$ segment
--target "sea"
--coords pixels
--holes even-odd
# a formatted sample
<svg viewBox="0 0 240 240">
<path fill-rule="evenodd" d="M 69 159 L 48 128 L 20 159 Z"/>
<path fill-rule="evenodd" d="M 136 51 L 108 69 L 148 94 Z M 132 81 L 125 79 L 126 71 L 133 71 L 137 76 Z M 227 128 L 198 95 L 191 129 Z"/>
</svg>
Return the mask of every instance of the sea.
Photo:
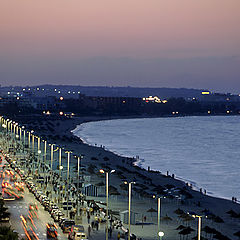
<svg viewBox="0 0 240 240">
<path fill-rule="evenodd" d="M 240 134 L 240 116 L 192 116 L 188 117 L 148 118 L 108 120 L 104 121 L 90 122 L 79 125 L 72 133 L 81 138 L 86 144 L 101 146 L 119 155 L 123 156 L 139 158 L 137 164 L 142 167 L 160 171 L 164 174 L 174 174 L 177 178 L 192 184 L 197 189 L 206 189 L 208 195 L 229 199 L 233 196 L 240 200 Z"/>
</svg>

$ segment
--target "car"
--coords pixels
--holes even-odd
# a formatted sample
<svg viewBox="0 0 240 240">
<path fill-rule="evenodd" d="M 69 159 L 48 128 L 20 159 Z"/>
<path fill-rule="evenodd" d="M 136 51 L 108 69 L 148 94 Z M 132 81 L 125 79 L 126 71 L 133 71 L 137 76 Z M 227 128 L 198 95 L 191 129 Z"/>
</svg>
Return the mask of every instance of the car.
<svg viewBox="0 0 240 240">
<path fill-rule="evenodd" d="M 73 240 L 83 240 L 84 238 L 84 240 L 88 239 L 86 233 L 82 232 L 73 232 L 72 234 L 71 232 L 68 238 L 68 239 Z"/>
<path fill-rule="evenodd" d="M 73 225 L 71 228 L 70 232 L 68 236 L 68 239 L 73 240 L 78 240 L 87 239 L 87 236 L 85 232 L 84 231 L 84 227 L 81 225 Z"/>
<path fill-rule="evenodd" d="M 58 215 L 58 212 L 61 210 L 57 209 L 53 209 L 50 213 L 51 217 L 54 218 L 54 216 Z"/>
<path fill-rule="evenodd" d="M 55 204 L 51 205 L 51 207 L 49 209 L 50 214 L 51 214 L 53 210 L 58 210 L 60 208 Z"/>
<path fill-rule="evenodd" d="M 38 207 L 36 203 L 31 203 L 29 206 L 29 214 L 31 217 L 32 218 L 38 218 L 38 213 L 37 215 L 38 209 Z"/>
<path fill-rule="evenodd" d="M 53 223 L 50 223 L 46 224 L 47 239 L 48 238 L 57 239 L 58 237 L 57 226 Z"/>
<path fill-rule="evenodd" d="M 30 231 L 31 233 L 32 231 L 33 235 L 36 235 L 35 231 L 36 229 L 36 225 L 34 223 L 33 219 L 29 216 L 22 215 L 20 216 L 21 220 L 22 226 L 26 235 L 27 235 L 28 232 L 28 235 Z"/>
<path fill-rule="evenodd" d="M 25 231 L 26 239 L 27 240 L 31 239 L 32 240 L 39 240 L 39 239 L 36 233 L 33 231 L 29 229 L 30 230 L 23 230 Z"/>
<path fill-rule="evenodd" d="M 48 204 L 49 206 L 50 200 L 49 198 L 48 198 L 44 198 L 41 203 L 45 208 Z"/>
<path fill-rule="evenodd" d="M 53 214 L 53 218 L 55 222 L 60 222 L 61 218 L 63 218 L 64 214 L 59 210 L 54 216 Z"/>
<path fill-rule="evenodd" d="M 62 225 L 63 234 L 64 233 L 69 233 L 71 230 L 72 225 L 75 225 L 75 221 L 73 220 L 65 220 Z"/>
<path fill-rule="evenodd" d="M 46 195 L 41 195 L 39 199 L 40 203 L 42 203 L 44 199 L 48 198 L 47 197 Z"/>
<path fill-rule="evenodd" d="M 54 204 L 55 203 L 51 201 L 49 202 L 44 206 L 45 208 L 45 210 L 50 211 L 50 210 Z"/>
<path fill-rule="evenodd" d="M 17 190 L 21 192 L 24 192 L 24 183 L 20 181 L 16 181 L 15 183 L 14 181 L 14 185 Z"/>
<path fill-rule="evenodd" d="M 63 216 L 61 218 L 60 216 L 59 225 L 62 229 L 62 226 L 65 220 L 66 221 L 68 219 Z"/>
</svg>

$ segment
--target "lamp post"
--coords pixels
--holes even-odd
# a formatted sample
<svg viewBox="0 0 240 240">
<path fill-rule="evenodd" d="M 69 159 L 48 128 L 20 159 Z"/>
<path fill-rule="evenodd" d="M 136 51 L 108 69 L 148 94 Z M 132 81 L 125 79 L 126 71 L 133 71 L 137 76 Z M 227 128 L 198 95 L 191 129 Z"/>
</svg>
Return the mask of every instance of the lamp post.
<svg viewBox="0 0 240 240">
<path fill-rule="evenodd" d="M 198 240 L 202 239 L 201 238 L 201 220 L 202 216 L 196 215 L 192 215 L 195 219 L 197 216 L 198 220 Z"/>
<path fill-rule="evenodd" d="M 13 131 L 14 135 L 13 133 L 13 137 L 15 134 L 16 125 L 15 122 L 13 122 L 14 124 L 13 129 L 14 127 Z"/>
<path fill-rule="evenodd" d="M 62 203 L 61 192 L 59 187 L 59 203 Z M 63 166 L 61 166 L 63 165 L 59 166 L 59 171 L 61 172 L 63 170 Z M 61 181 L 62 180 L 59 180 L 59 185 Z"/>
<path fill-rule="evenodd" d="M 22 129 L 19 125 L 19 139 L 21 142 L 22 134 Z"/>
<path fill-rule="evenodd" d="M 9 132 L 10 124 L 9 119 L 6 119 L 5 122 L 7 132 Z"/>
<path fill-rule="evenodd" d="M 164 235 L 164 232 L 158 232 L 158 237 L 160 237 L 160 240 L 161 240 Z"/>
<path fill-rule="evenodd" d="M 59 149 L 57 148 L 54 150 L 54 145 L 56 144 L 49 144 L 49 145 L 51 148 L 51 170 L 50 174 L 51 178 L 52 191 L 53 193 L 53 165 L 54 155 L 54 151 L 58 151 L 57 150 Z"/>
<path fill-rule="evenodd" d="M 47 142 L 45 139 L 44 144 L 44 165 L 43 169 L 44 173 L 44 180 L 46 180 L 46 164 L 47 150 Z"/>
<path fill-rule="evenodd" d="M 11 124 L 12 120 L 7 119 L 6 122 L 7 120 L 7 130 L 8 132 L 11 131 L 12 127 Z"/>
<path fill-rule="evenodd" d="M 62 165 L 61 167 L 62 161 L 62 150 L 63 149 L 59 148 L 59 167 L 58 165 L 59 171 L 59 178 L 58 176 L 59 182 L 58 180 L 59 185 L 60 186 L 61 179 L 61 175 Z M 58 190 L 58 202 L 60 202 L 60 197 L 61 193 L 60 188 L 59 186 Z"/>
<path fill-rule="evenodd" d="M 160 233 L 160 225 L 161 211 L 161 198 L 158 198 L 158 233 Z M 159 234 L 157 235 L 160 237 L 161 237 Z"/>
<path fill-rule="evenodd" d="M 104 174 L 105 172 L 106 176 L 106 240 L 108 239 L 108 227 L 109 223 L 108 216 L 109 215 L 108 213 L 109 205 L 108 207 L 109 199 L 109 173 L 111 173 L 110 174 L 115 172 L 115 170 L 111 170 L 110 172 L 103 170 L 102 168 L 99 172 Z"/>
<path fill-rule="evenodd" d="M 67 218 L 68 216 L 68 208 L 69 196 L 68 192 L 69 188 L 69 172 L 70 158 L 70 154 L 73 152 L 69 151 L 64 152 L 67 153 Z"/>
<path fill-rule="evenodd" d="M 63 149 L 59 148 L 59 180 L 60 182 L 61 174 L 61 168 L 60 167 L 62 163 L 62 150 Z"/>
<path fill-rule="evenodd" d="M 41 141 L 40 137 L 37 137 L 38 141 L 38 179 L 39 181 L 40 171 L 40 161 L 41 147 Z"/>
<path fill-rule="evenodd" d="M 30 151 L 30 148 L 31 136 L 30 137 L 31 133 L 29 131 L 28 134 L 28 147 Z"/>
<path fill-rule="evenodd" d="M 160 226 L 161 212 L 161 199 L 166 197 L 157 197 L 158 203 L 158 208 L 156 209 L 158 209 L 157 213 L 158 211 L 157 224 L 158 228 L 157 229 L 157 235 L 159 240 L 159 236 L 161 240 L 161 236 L 159 235 L 160 231 Z M 153 195 L 153 199 L 157 198 L 155 197 L 157 196 Z"/>
<path fill-rule="evenodd" d="M 33 133 L 32 136 L 32 151 L 34 155 L 34 143 L 35 137 Z"/>
<path fill-rule="evenodd" d="M 24 129 L 26 128 L 23 126 L 22 125 L 23 132 L 23 136 L 24 148 L 25 150 L 25 140 L 26 134 Z"/>
<path fill-rule="evenodd" d="M 51 162 L 50 166 L 51 170 L 51 174 L 52 176 L 53 164 L 53 153 L 54 155 L 53 150 L 54 144 L 49 144 L 51 148 Z"/>
<path fill-rule="evenodd" d="M 129 202 L 128 206 L 129 204 L 128 209 L 129 207 L 128 212 L 128 229 L 129 227 L 128 232 L 128 240 L 130 240 L 130 229 L 131 223 L 130 225 L 131 221 L 131 186 L 132 184 L 136 184 L 136 182 L 131 182 L 127 183 L 129 182 L 124 182 L 124 183 L 129 185 Z"/>
<path fill-rule="evenodd" d="M 200 215 L 198 215 L 192 212 L 193 213 L 190 212 L 186 213 L 190 215 L 194 218 L 198 218 L 198 240 L 202 239 L 201 238 L 201 220 L 202 216 Z"/>
<path fill-rule="evenodd" d="M 16 127 L 15 136 L 18 135 L 19 137 L 18 130 L 18 123 L 15 123 Z"/>
<path fill-rule="evenodd" d="M 81 157 L 78 157 L 78 163 L 77 174 L 78 178 L 77 183 L 77 213 L 79 217 L 79 177 L 80 165 Z"/>
</svg>

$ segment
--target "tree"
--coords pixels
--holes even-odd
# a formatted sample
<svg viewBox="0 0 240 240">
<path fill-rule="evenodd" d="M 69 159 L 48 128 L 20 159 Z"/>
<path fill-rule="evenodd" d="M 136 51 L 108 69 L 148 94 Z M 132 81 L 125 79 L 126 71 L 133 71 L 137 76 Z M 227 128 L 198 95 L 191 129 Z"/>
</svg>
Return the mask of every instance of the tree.
<svg viewBox="0 0 240 240">
<path fill-rule="evenodd" d="M 14 232 L 10 227 L 2 226 L 0 228 L 0 240 L 18 240 L 18 233 Z"/>
<path fill-rule="evenodd" d="M 0 222 L 4 221 L 4 219 L 9 218 L 10 214 L 11 213 L 7 212 L 7 209 L 4 205 L 4 201 L 2 200 L 0 200 Z"/>
</svg>

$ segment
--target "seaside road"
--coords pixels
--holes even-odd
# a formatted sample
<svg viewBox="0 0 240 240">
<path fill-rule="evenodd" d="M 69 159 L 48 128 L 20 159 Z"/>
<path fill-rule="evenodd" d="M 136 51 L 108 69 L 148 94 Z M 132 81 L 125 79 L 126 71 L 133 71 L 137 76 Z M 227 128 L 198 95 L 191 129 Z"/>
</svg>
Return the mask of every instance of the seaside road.
<svg viewBox="0 0 240 240">
<path fill-rule="evenodd" d="M 12 228 L 16 230 L 19 234 L 20 239 L 25 237 L 25 235 L 24 231 L 22 227 L 20 216 L 23 215 L 27 215 L 28 213 L 29 204 L 32 203 L 36 202 L 37 203 L 39 208 L 38 213 L 39 218 L 38 219 L 34 218 L 34 225 L 35 223 L 37 229 L 35 231 L 39 239 L 39 240 L 43 240 L 47 239 L 46 232 L 46 224 L 49 223 L 53 223 L 53 220 L 48 213 L 36 200 L 33 194 L 31 194 L 25 187 L 25 191 L 24 198 L 21 200 L 10 201 L 6 201 L 6 205 L 11 215 L 10 218 L 10 222 L 12 226 Z M 63 240 L 67 239 L 67 235 L 63 234 L 60 228 L 58 228 L 58 238 L 59 240 Z"/>
</svg>

